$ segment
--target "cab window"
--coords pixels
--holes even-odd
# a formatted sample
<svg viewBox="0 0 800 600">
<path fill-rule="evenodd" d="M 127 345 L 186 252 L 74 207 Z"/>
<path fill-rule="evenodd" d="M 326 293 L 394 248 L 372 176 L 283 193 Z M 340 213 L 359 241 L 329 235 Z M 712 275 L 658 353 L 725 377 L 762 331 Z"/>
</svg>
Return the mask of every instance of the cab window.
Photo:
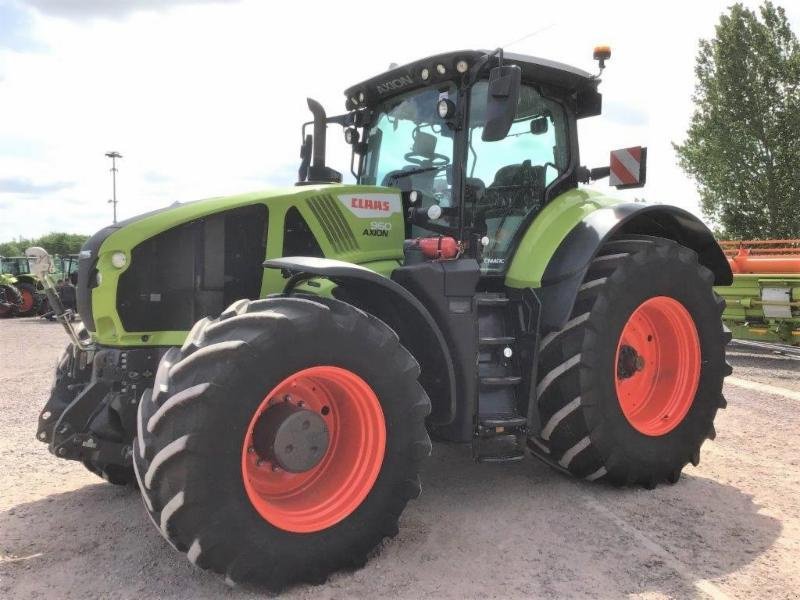
<svg viewBox="0 0 800 600">
<path fill-rule="evenodd" d="M 560 104 L 542 96 L 535 86 L 522 85 L 515 119 L 507 136 L 502 141 L 482 142 L 488 82 L 477 82 L 472 91 L 468 138 L 469 142 L 465 188 L 465 201 L 474 226 L 488 237 L 489 243 L 483 251 L 482 272 L 488 273 L 505 271 L 514 236 L 530 214 L 542 208 L 546 188 L 565 172 L 569 163 L 566 117 Z"/>
</svg>

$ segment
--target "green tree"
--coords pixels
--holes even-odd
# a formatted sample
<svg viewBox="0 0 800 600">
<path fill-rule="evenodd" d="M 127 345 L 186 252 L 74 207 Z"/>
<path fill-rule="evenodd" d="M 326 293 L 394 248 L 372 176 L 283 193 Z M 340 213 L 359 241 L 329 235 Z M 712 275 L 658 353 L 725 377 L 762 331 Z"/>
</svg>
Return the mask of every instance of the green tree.
<svg viewBox="0 0 800 600">
<path fill-rule="evenodd" d="M 40 237 L 31 239 L 21 238 L 7 242 L 0 243 L 0 256 L 23 256 L 26 249 L 32 246 L 41 246 L 51 254 L 57 254 L 61 255 L 70 254 L 77 254 L 84 243 L 89 237 L 81 234 L 73 234 L 61 232 L 53 232 Z"/>
<path fill-rule="evenodd" d="M 694 98 L 696 105 L 685 142 L 674 146 L 681 166 L 698 183 L 702 210 L 726 236 L 733 238 L 771 238 L 800 237 L 800 46 L 782 8 L 767 0 L 756 13 L 736 3 L 720 18 L 714 39 L 700 41 L 695 70 L 697 82 Z"/>
</svg>

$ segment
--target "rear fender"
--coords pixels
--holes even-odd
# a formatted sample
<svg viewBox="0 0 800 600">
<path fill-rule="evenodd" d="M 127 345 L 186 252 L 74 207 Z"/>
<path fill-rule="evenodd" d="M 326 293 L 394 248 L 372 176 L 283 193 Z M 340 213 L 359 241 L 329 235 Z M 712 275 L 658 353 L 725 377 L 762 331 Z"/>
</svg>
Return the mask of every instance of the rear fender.
<svg viewBox="0 0 800 600">
<path fill-rule="evenodd" d="M 427 421 L 434 425 L 446 425 L 453 421 L 456 410 L 456 379 L 450 352 L 441 330 L 428 310 L 414 295 L 397 283 L 363 266 L 336 260 L 311 257 L 286 257 L 264 261 L 264 267 L 282 270 L 291 276 L 287 283 L 285 292 L 289 292 L 302 281 L 311 277 L 322 277 L 336 284 L 335 296 L 381 319 L 396 332 L 401 342 L 412 354 L 421 365 L 420 383 L 432 401 L 432 412 Z"/>
<path fill-rule="evenodd" d="M 695 251 L 701 264 L 707 267 L 714 275 L 716 285 L 731 285 L 732 274 L 726 258 L 710 230 L 696 217 L 687 211 L 673 206 L 632 203 L 602 205 L 585 213 L 556 244 L 538 247 L 539 252 L 550 256 L 538 279 L 530 278 L 528 282 L 506 279 L 508 287 L 533 287 L 542 302 L 542 334 L 561 329 L 569 318 L 580 286 L 592 261 L 604 243 L 615 236 L 629 234 L 650 235 L 670 239 Z M 517 267 L 517 273 L 523 265 L 516 264 L 516 256 L 512 268 Z"/>
</svg>

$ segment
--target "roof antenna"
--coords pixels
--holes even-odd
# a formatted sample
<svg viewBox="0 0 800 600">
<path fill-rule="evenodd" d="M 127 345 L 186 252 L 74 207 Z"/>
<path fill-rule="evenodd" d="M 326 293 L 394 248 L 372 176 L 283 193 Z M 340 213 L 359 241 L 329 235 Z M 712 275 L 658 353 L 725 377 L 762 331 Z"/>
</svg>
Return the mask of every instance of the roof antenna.
<svg viewBox="0 0 800 600">
<path fill-rule="evenodd" d="M 511 42 L 501 45 L 502 48 L 507 48 L 513 45 L 515 45 L 521 42 L 538 35 L 556 26 L 555 22 L 547 25 L 527 34 L 524 36 Z"/>
</svg>

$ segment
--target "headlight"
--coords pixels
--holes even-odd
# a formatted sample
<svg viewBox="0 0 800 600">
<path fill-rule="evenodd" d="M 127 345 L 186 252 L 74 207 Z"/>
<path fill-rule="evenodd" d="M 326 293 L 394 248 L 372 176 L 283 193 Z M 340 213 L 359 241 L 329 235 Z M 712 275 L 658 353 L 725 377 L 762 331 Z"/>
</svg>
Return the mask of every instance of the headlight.
<svg viewBox="0 0 800 600">
<path fill-rule="evenodd" d="M 111 257 L 111 264 L 116 268 L 120 269 L 124 267 L 127 263 L 127 258 L 124 252 L 119 251 L 113 253 Z"/>
<path fill-rule="evenodd" d="M 95 276 L 96 285 L 99 286 L 102 284 L 102 274 L 98 271 Z"/>
</svg>

